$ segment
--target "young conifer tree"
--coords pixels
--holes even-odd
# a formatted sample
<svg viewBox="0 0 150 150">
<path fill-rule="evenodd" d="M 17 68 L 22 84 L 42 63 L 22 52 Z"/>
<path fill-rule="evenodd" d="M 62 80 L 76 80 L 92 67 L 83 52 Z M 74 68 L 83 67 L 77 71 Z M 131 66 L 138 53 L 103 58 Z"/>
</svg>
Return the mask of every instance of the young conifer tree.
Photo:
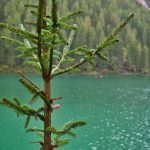
<svg viewBox="0 0 150 150">
<path fill-rule="evenodd" d="M 8 29 L 16 34 L 21 40 L 17 40 L 2 36 L 2 38 L 9 41 L 14 42 L 18 45 L 16 49 L 20 50 L 22 56 L 26 59 L 27 63 L 31 63 L 33 67 L 38 69 L 41 73 L 43 80 L 43 85 L 44 89 L 41 89 L 21 72 L 17 72 L 20 76 L 19 82 L 32 94 L 32 99 L 28 102 L 31 104 L 41 99 L 43 102 L 43 106 L 35 110 L 30 106 L 21 104 L 21 101 L 14 97 L 13 101 L 3 98 L 0 102 L 0 104 L 11 108 L 15 110 L 18 115 L 23 115 L 27 116 L 25 126 L 28 132 L 32 132 L 39 133 L 43 134 L 43 140 L 35 142 L 40 144 L 42 150 L 53 150 L 62 146 L 69 142 L 68 138 L 63 139 L 64 135 L 72 136 L 76 135 L 71 130 L 75 128 L 86 124 L 86 121 L 78 121 L 66 123 L 62 129 L 57 129 L 51 126 L 51 120 L 52 114 L 54 109 L 59 108 L 59 104 L 54 105 L 55 101 L 60 100 L 62 97 L 55 98 L 51 97 L 51 82 L 53 78 L 57 76 L 78 69 L 82 65 L 87 62 L 93 62 L 96 57 L 98 57 L 104 60 L 107 60 L 107 56 L 104 55 L 104 48 L 105 48 L 117 42 L 118 42 L 117 35 L 121 30 L 128 22 L 134 15 L 133 13 L 129 14 L 126 19 L 117 26 L 103 42 L 98 44 L 95 48 L 91 49 L 85 46 L 78 47 L 74 49 L 70 49 L 71 45 L 77 26 L 76 24 L 68 24 L 69 20 L 81 14 L 81 10 L 69 13 L 65 16 L 58 17 L 57 10 L 57 0 L 39 0 L 37 5 L 28 4 L 24 6 L 32 10 L 31 12 L 36 18 L 35 22 L 25 22 L 36 28 L 36 33 L 31 32 L 26 30 L 23 24 L 20 24 L 19 27 L 13 26 L 6 23 L 0 23 L 0 26 Z M 32 128 L 28 128 L 29 122 L 32 117 L 38 119 L 43 122 L 43 129 Z M 70 34 L 67 40 L 65 38 L 62 31 L 70 31 Z M 48 4 L 51 6 L 51 14 L 48 14 L 49 11 L 46 10 Z M 76 59 L 72 56 L 76 55 Z"/>
</svg>

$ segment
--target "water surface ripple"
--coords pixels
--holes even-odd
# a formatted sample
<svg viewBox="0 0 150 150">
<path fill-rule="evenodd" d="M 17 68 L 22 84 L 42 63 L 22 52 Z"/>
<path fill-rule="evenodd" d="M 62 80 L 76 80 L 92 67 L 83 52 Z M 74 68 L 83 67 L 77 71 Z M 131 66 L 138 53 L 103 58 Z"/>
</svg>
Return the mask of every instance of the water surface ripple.
<svg viewBox="0 0 150 150">
<path fill-rule="evenodd" d="M 53 87 L 52 94 L 53 96 L 58 97 L 62 96 L 63 98 L 60 102 L 61 108 L 53 113 L 53 123 L 60 129 L 64 123 L 71 120 L 78 120 L 82 119 L 88 122 L 88 126 L 76 130 L 78 137 L 70 141 L 72 143 L 60 149 L 63 150 L 150 150 L 150 76 L 106 76 L 98 80 L 90 76 L 76 75 L 78 76 L 69 75 L 54 79 L 52 86 Z M 18 119 L 13 111 L 0 106 L 0 150 L 21 150 L 39 150 L 38 145 L 34 144 L 29 144 L 30 141 L 36 141 L 37 137 L 31 133 L 26 133 L 24 129 L 23 130 L 25 118 L 22 116 Z M 15 96 L 21 99 L 23 103 L 27 103 L 31 96 L 17 81 L 18 76 L 0 75 L 0 98 L 4 97 L 11 98 Z M 30 74 L 31 79 L 35 82 L 42 88 L 42 81 L 38 75 L 31 76 Z M 42 127 L 42 125 L 33 119 L 29 127 Z M 39 103 L 34 105 L 33 108 L 43 104 L 39 99 Z"/>
</svg>

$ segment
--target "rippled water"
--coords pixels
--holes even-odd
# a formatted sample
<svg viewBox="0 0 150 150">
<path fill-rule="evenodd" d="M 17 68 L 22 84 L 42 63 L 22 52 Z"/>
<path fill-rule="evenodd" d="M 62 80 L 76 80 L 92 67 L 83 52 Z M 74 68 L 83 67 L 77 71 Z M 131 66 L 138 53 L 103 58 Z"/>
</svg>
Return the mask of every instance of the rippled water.
<svg viewBox="0 0 150 150">
<path fill-rule="evenodd" d="M 63 98 L 60 102 L 61 108 L 53 113 L 53 126 L 54 124 L 60 129 L 64 123 L 71 120 L 78 120 L 82 119 L 87 121 L 88 125 L 80 129 L 74 130 L 78 133 L 78 137 L 71 140 L 72 143 L 60 149 L 63 150 L 150 150 L 150 76 L 106 76 L 98 80 L 93 77 L 87 76 L 64 76 L 53 80 L 53 94 L 56 98 L 62 96 Z M 0 106 L 0 150 L 21 150 L 39 150 L 38 145 L 34 144 L 29 144 L 30 141 L 36 141 L 37 138 L 31 133 L 26 133 L 24 129 L 24 117 L 17 118 L 14 112 L 10 110 Z M 0 97 L 6 97 L 11 98 L 11 96 L 17 95 L 17 97 L 22 98 L 22 102 L 25 103 L 31 96 L 17 83 L 17 76 L 4 75 L 0 75 Z M 42 87 L 42 82 L 39 76 L 30 76 L 32 80 Z M 36 121 L 32 120 L 30 127 L 36 126 L 37 127 L 42 127 L 42 125 Z M 35 107 L 42 104 L 40 103 L 35 105 Z"/>
</svg>

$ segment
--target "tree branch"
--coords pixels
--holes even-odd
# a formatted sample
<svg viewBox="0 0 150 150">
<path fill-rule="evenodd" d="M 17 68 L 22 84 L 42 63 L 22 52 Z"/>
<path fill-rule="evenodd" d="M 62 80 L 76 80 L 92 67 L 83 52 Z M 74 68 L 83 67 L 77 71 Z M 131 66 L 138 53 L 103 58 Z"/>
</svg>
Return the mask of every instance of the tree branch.
<svg viewBox="0 0 150 150">
<path fill-rule="evenodd" d="M 92 57 L 93 56 L 97 55 L 98 52 L 102 51 L 102 50 L 110 45 L 115 44 L 113 43 L 117 40 L 114 40 L 115 36 L 118 35 L 118 34 L 125 26 L 134 16 L 134 13 L 130 13 L 124 21 L 120 23 L 120 25 L 115 28 L 113 32 L 112 30 L 112 33 L 109 35 L 108 36 L 104 41 L 104 42 L 97 47 L 92 53 Z M 76 68 L 77 68 L 89 60 L 86 58 L 82 58 L 84 59 L 81 59 L 79 63 L 76 63 L 76 64 L 65 69 L 59 71 L 52 74 L 52 77 L 56 77 L 55 76 L 69 72 Z"/>
<path fill-rule="evenodd" d="M 132 13 L 130 13 L 124 21 L 120 23 L 120 25 L 113 30 L 111 34 L 109 34 L 105 41 L 99 46 L 98 45 L 97 49 L 95 53 L 102 50 L 102 49 L 106 47 L 107 43 L 109 43 L 112 39 L 113 41 L 114 37 L 118 35 L 118 34 L 127 24 L 134 16 L 134 15 L 133 11 Z"/>
<path fill-rule="evenodd" d="M 29 116 L 37 117 L 43 121 L 44 121 L 44 116 L 38 113 L 37 114 L 37 110 L 36 112 L 35 110 L 28 107 L 29 106 L 22 105 L 18 105 L 12 102 L 7 99 L 4 98 L 1 102 L 0 100 L 0 104 L 3 105 L 5 105 L 9 107 L 14 109 L 16 111 L 22 114 Z"/>
<path fill-rule="evenodd" d="M 71 30 L 71 32 L 68 39 L 67 43 L 68 44 L 64 47 L 63 52 L 61 59 L 54 69 L 52 71 L 52 75 L 55 71 L 59 70 L 60 66 L 65 59 L 66 56 L 68 51 L 69 50 L 73 40 L 75 33 L 76 30 Z M 77 25 L 73 25 L 76 27 L 77 27 Z"/>
<path fill-rule="evenodd" d="M 52 77 L 56 77 L 55 76 L 69 72 L 76 68 L 77 68 L 86 62 L 86 59 L 81 59 L 79 63 L 76 64 L 65 69 L 64 69 L 52 74 Z"/>
<path fill-rule="evenodd" d="M 19 71 L 17 71 L 18 74 L 27 81 L 38 90 L 40 90 L 41 91 L 39 87 L 38 87 L 31 81 L 23 74 Z"/>
</svg>

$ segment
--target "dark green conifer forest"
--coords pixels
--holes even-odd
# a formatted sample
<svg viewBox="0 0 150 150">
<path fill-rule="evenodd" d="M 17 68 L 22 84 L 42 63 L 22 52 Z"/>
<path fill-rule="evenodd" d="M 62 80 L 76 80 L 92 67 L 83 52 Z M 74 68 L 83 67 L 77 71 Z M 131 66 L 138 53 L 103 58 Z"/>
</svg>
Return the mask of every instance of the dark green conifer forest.
<svg viewBox="0 0 150 150">
<path fill-rule="evenodd" d="M 79 30 L 76 34 L 72 47 L 81 46 L 84 44 L 88 45 L 90 48 L 94 47 L 97 43 L 102 42 L 112 29 L 114 27 L 124 18 L 128 15 L 129 12 L 135 12 L 135 16 L 131 23 L 127 25 L 123 31 L 119 34 L 120 44 L 116 44 L 112 46 L 105 51 L 109 57 L 108 63 L 101 61 L 97 60 L 94 65 L 88 64 L 82 67 L 82 71 L 90 71 L 95 70 L 94 67 L 98 70 L 106 68 L 110 70 L 114 70 L 116 72 L 137 72 L 148 73 L 150 70 L 150 11 L 146 9 L 135 1 L 127 0 L 123 1 L 113 0 L 93 0 L 95 1 L 87 0 L 70 0 L 68 1 L 64 0 L 59 1 L 59 15 L 61 16 L 65 14 L 70 11 L 75 10 L 83 9 L 82 15 L 78 17 L 74 20 L 78 25 Z M 25 24 L 25 20 L 31 18 L 31 13 L 24 8 L 24 4 L 30 2 L 30 0 L 0 0 L 0 22 L 6 22 L 13 25 L 24 24 L 27 29 L 29 26 Z M 11 46 L 4 40 L 0 40 L 0 72 L 6 69 L 10 70 L 24 65 L 22 58 L 17 59 L 19 52 L 14 49 L 15 45 L 13 43 Z M 8 30 L 1 28 L 0 31 L 0 35 L 6 35 L 10 37 L 15 37 L 12 32 L 9 32 Z M 63 33 L 67 35 L 69 33 Z M 100 36 L 100 41 L 98 40 Z"/>
</svg>

